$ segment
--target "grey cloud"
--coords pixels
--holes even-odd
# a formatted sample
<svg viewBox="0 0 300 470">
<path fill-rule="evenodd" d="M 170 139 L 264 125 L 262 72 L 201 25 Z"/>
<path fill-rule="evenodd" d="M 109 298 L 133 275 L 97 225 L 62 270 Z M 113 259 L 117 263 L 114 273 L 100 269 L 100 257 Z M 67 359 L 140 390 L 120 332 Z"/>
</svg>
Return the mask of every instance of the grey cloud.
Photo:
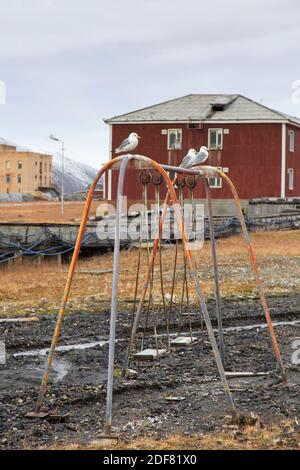
<svg viewBox="0 0 300 470">
<path fill-rule="evenodd" d="M 300 4 L 292 0 L 284 2 L 278 0 L 252 1 L 217 0 L 210 2 L 171 0 L 116 0 L 112 1 L 90 0 L 81 1 L 75 0 L 1 0 L 2 23 L 0 33 L 0 79 L 5 81 L 7 86 L 7 106 L 0 105 L 1 136 L 29 144 L 49 146 L 48 137 L 50 132 L 59 133 L 65 140 L 70 155 L 96 165 L 107 158 L 108 132 L 101 119 L 188 93 L 227 92 L 240 92 L 269 106 L 300 115 L 300 108 L 291 104 L 291 82 L 300 78 L 298 58 Z"/>
</svg>

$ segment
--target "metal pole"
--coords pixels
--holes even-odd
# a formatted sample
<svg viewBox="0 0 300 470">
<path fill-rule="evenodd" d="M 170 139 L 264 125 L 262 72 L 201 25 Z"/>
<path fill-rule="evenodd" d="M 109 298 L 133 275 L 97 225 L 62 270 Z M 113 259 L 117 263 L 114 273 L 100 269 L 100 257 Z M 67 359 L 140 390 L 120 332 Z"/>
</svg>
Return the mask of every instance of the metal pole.
<svg viewBox="0 0 300 470">
<path fill-rule="evenodd" d="M 107 395 L 106 410 L 106 416 L 105 433 L 107 436 L 111 435 L 112 417 L 112 412 L 114 368 L 115 349 L 116 321 L 118 297 L 119 267 L 120 244 L 121 228 L 122 204 L 122 200 L 124 184 L 124 179 L 127 167 L 130 157 L 126 156 L 123 160 L 121 166 L 119 176 L 117 194 L 117 201 L 116 212 L 115 229 L 114 258 L 112 288 L 111 312 L 110 323 L 109 352 L 108 365 Z"/>
<path fill-rule="evenodd" d="M 211 194 L 209 183 L 207 177 L 204 181 L 208 205 L 208 211 L 210 232 L 211 248 L 211 253 L 213 262 L 214 278 L 215 297 L 216 305 L 218 326 L 219 336 L 219 345 L 220 353 L 223 365 L 225 368 L 225 353 L 224 340 L 222 320 L 221 303 L 220 297 L 219 280 L 219 276 L 217 260 L 216 244 L 215 237 L 215 233 L 213 219 L 213 214 Z"/>
<path fill-rule="evenodd" d="M 64 166 L 65 162 L 63 161 L 65 160 L 64 158 L 65 148 L 64 143 L 65 142 L 61 141 L 62 145 L 62 173 L 61 190 L 61 213 L 63 216 L 64 212 L 64 168 L 65 170 Z"/>
<path fill-rule="evenodd" d="M 224 389 L 227 402 L 233 416 L 233 417 L 237 417 L 237 412 L 231 394 L 226 376 L 221 358 L 218 347 L 213 330 L 211 322 L 203 295 L 203 293 L 198 279 L 193 260 L 190 255 L 189 251 L 185 248 L 187 252 L 191 272 L 195 285 L 197 293 L 199 304 L 202 311 L 208 334 L 213 351 L 218 370 Z M 183 243 L 186 244 L 186 239 Z"/>
</svg>

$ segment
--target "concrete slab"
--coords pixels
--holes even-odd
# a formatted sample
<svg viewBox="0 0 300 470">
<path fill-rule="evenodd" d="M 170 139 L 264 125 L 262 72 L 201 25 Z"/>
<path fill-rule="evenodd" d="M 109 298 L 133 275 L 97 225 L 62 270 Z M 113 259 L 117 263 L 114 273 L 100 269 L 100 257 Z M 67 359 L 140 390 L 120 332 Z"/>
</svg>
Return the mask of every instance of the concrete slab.
<svg viewBox="0 0 300 470">
<path fill-rule="evenodd" d="M 134 358 L 137 360 L 142 360 L 147 361 L 154 360 L 167 354 L 167 350 L 165 349 L 159 349 L 157 352 L 157 349 L 146 349 L 134 355 Z"/>
<path fill-rule="evenodd" d="M 75 272 L 75 273 L 84 274 L 96 275 L 112 273 L 114 271 L 111 269 L 105 269 L 103 270 L 99 269 L 77 269 Z M 70 270 L 68 269 L 63 269 L 63 272 L 67 272 Z"/>
<path fill-rule="evenodd" d="M 34 322 L 38 322 L 39 320 L 39 318 L 35 317 L 22 317 L 18 318 L 2 318 L 0 319 L 0 323 L 19 323 Z"/>
<path fill-rule="evenodd" d="M 225 372 L 226 377 L 228 378 L 232 378 L 249 377 L 254 377 L 265 376 L 269 374 L 265 372 L 229 372 Z"/>
<path fill-rule="evenodd" d="M 97 448 L 106 448 L 110 449 L 113 448 L 119 444 L 119 438 L 120 437 L 111 435 L 112 436 L 103 435 L 99 435 L 101 436 L 97 436 L 96 439 L 95 439 L 91 441 L 90 442 L 91 445 L 96 447 Z"/>
<path fill-rule="evenodd" d="M 196 337 L 187 337 L 181 336 L 183 337 L 178 337 L 171 341 L 171 346 L 176 347 L 188 347 L 192 346 L 198 342 L 198 338 Z"/>
<path fill-rule="evenodd" d="M 173 402 L 181 401 L 185 400 L 185 397 L 179 396 L 169 396 L 164 398 L 166 399 L 164 400 L 171 401 L 175 401 Z"/>
</svg>

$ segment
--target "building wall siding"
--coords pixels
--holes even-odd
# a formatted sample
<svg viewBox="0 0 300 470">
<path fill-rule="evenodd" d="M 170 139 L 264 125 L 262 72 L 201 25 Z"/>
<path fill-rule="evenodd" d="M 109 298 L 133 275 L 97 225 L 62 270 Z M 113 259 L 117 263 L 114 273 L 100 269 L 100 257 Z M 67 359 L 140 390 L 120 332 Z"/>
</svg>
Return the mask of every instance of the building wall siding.
<svg viewBox="0 0 300 470">
<path fill-rule="evenodd" d="M 288 125 L 287 128 L 286 151 L 286 197 L 300 197 L 300 129 L 294 126 Z M 293 130 L 295 134 L 295 152 L 290 152 L 290 148 L 289 143 L 290 143 L 289 136 L 289 130 Z M 288 169 L 290 168 L 294 170 L 294 190 L 289 190 L 289 182 Z"/>
<path fill-rule="evenodd" d="M 127 137 L 131 132 L 137 132 L 142 138 L 136 152 L 149 157 L 161 163 L 179 165 L 183 156 L 187 153 L 188 149 L 193 147 L 198 149 L 203 145 L 208 145 L 208 128 L 215 128 L 227 129 L 230 133 L 223 135 L 223 149 L 219 152 L 211 152 L 209 164 L 214 166 L 227 167 L 229 171 L 228 175 L 236 186 L 241 199 L 246 199 L 266 197 L 280 197 L 281 171 L 281 124 L 245 124 L 241 123 L 213 125 L 205 124 L 202 130 L 188 129 L 186 123 L 148 124 L 113 124 L 112 129 L 112 140 L 113 156 L 115 156 L 114 151 L 123 139 Z M 142 191 L 141 185 L 137 184 L 138 179 L 135 170 L 129 170 L 127 175 L 124 193 L 128 195 L 129 199 L 140 199 Z M 183 129 L 182 149 L 169 153 L 167 149 L 167 135 L 162 135 L 162 130 L 173 129 Z M 224 183 L 221 189 L 212 189 L 213 198 L 226 199 L 233 197 Z M 118 175 L 118 171 L 113 171 L 112 182 L 112 198 L 115 200 Z M 198 198 L 205 198 L 204 185 L 200 183 L 195 191 L 194 196 Z M 298 146 L 298 138 L 300 141 L 300 129 L 296 139 L 296 151 L 294 157 L 300 161 L 300 143 Z M 154 198 L 153 184 L 149 184 L 149 198 Z M 294 192 L 300 196 L 300 187 L 296 187 Z M 187 189 L 184 196 L 188 195 Z"/>
<path fill-rule="evenodd" d="M 50 187 L 52 183 L 52 157 L 48 155 L 44 155 L 30 152 L 17 152 L 15 148 L 3 146 L 0 146 L 0 194 L 18 194 L 31 193 L 38 189 L 38 187 Z M 18 161 L 22 162 L 22 168 L 18 169 Z M 9 174 L 11 182 L 7 183 L 6 178 Z M 7 168 L 6 161 L 10 161 L 10 168 Z M 21 176 L 21 182 L 18 182 L 18 176 Z"/>
</svg>

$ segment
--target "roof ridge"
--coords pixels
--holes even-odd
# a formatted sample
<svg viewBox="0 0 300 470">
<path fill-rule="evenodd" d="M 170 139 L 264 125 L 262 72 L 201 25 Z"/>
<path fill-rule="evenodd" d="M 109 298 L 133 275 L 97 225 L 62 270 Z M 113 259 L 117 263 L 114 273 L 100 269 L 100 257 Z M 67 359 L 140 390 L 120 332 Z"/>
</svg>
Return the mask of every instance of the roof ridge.
<svg viewBox="0 0 300 470">
<path fill-rule="evenodd" d="M 243 95 L 239 95 L 242 97 L 247 100 L 256 104 L 263 108 L 269 110 L 267 111 L 271 111 L 284 119 L 287 119 L 298 124 L 299 124 L 300 120 L 300 118 L 296 116 L 291 115 L 287 113 L 282 112 L 270 107 L 249 98 Z"/>
<path fill-rule="evenodd" d="M 168 100 L 164 101 L 151 105 L 138 109 L 132 111 L 128 113 L 123 113 L 119 115 L 116 115 L 110 118 L 103 119 L 105 123 L 109 122 L 110 120 L 119 118 L 135 113 L 166 104 L 175 101 L 192 96 L 216 96 L 214 97 L 223 96 L 227 96 L 234 97 L 236 98 L 242 95 L 231 93 L 222 93 L 218 94 L 214 93 L 189 93 L 191 94 L 184 95 Z"/>
<path fill-rule="evenodd" d="M 249 109 L 249 116 L 244 119 L 255 120 L 255 114 L 257 114 L 259 120 L 266 119 L 279 122 L 284 121 L 289 121 L 300 126 L 300 118 L 286 114 L 263 104 L 248 97 L 240 93 L 221 93 L 217 94 L 209 93 L 192 93 L 182 96 L 161 102 L 125 113 L 104 119 L 105 123 L 123 122 L 129 122 L 137 116 L 137 120 L 141 122 L 145 119 L 151 121 L 156 121 L 161 113 L 166 116 L 172 114 L 172 104 L 169 108 L 165 106 L 171 103 L 178 103 L 178 105 L 174 104 L 173 109 L 186 109 L 182 113 L 186 115 L 185 120 L 193 120 L 197 106 L 199 105 L 199 113 L 198 119 L 205 119 L 205 112 L 203 116 L 203 106 L 205 105 L 207 109 L 211 106 L 214 99 L 225 97 L 229 100 L 227 108 L 229 110 L 236 101 L 242 103 L 247 107 L 247 103 L 254 107 Z M 178 120 L 180 116 L 177 114 L 175 120 Z M 239 108 L 233 108 L 233 115 L 235 111 Z M 237 116 L 235 119 L 240 120 Z M 189 115 L 190 110 L 192 114 Z M 211 97 L 211 102 L 209 102 Z"/>
<path fill-rule="evenodd" d="M 281 112 L 263 104 L 259 102 L 247 97 L 244 95 L 238 95 L 246 100 L 253 103 L 265 109 L 274 113 L 283 118 L 287 117 L 286 116 L 285 114 Z"/>
<path fill-rule="evenodd" d="M 114 116 L 111 118 L 104 119 L 105 124 L 106 123 L 113 119 L 119 118 L 138 112 L 146 110 L 152 108 L 178 100 L 190 96 L 194 96 L 194 94 L 188 94 L 172 99 L 168 100 L 148 106 L 138 109 L 135 110 L 128 113 L 123 113 L 119 115 Z"/>
</svg>

